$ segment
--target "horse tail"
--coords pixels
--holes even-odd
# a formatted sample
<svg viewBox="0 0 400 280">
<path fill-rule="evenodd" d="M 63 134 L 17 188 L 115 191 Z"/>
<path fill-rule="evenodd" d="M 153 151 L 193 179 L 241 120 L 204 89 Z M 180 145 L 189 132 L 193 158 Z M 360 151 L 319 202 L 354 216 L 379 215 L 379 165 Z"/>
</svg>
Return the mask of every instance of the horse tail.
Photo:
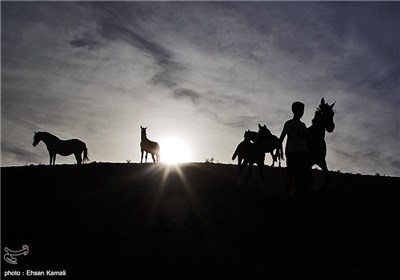
<svg viewBox="0 0 400 280">
<path fill-rule="evenodd" d="M 88 150 L 85 144 L 83 151 L 83 162 L 88 161 L 89 161 L 88 152 Z"/>
</svg>

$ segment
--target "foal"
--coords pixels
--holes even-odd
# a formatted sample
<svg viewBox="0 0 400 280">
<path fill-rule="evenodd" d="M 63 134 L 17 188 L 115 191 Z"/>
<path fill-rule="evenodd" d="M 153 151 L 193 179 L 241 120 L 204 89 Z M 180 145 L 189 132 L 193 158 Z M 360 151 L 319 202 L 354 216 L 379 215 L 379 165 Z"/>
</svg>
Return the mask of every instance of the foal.
<svg viewBox="0 0 400 280">
<path fill-rule="evenodd" d="M 259 129 L 261 129 L 261 127 L 265 130 L 266 138 L 265 136 L 264 151 L 266 153 L 270 153 L 271 156 L 273 161 L 271 165 L 270 164 L 271 167 L 275 166 L 275 162 L 278 161 L 278 164 L 280 168 L 281 166 L 281 160 L 284 160 L 284 155 L 283 153 L 282 144 L 277 136 L 272 134 L 270 130 L 268 129 L 266 125 L 262 126 L 259 123 Z M 248 136 L 250 140 L 254 143 L 255 143 L 258 134 L 257 132 L 248 130 Z M 275 149 L 275 154 L 273 153 L 274 151 Z"/>
<path fill-rule="evenodd" d="M 265 157 L 264 146 L 266 139 L 268 136 L 268 132 L 265 126 L 264 127 L 259 125 L 259 131 L 256 138 L 254 144 L 247 140 L 244 141 L 239 144 L 232 158 L 232 159 L 236 159 L 236 155 L 239 156 L 238 168 L 239 176 L 240 176 L 246 166 L 249 165 L 249 167 L 245 185 L 247 185 L 250 178 L 253 164 L 257 164 L 259 171 L 260 177 L 264 186 L 265 182 L 263 172 Z M 246 138 L 246 133 L 250 133 L 247 130 L 245 134 L 245 140 Z M 241 159 L 243 159 L 243 163 L 241 163 Z"/>
</svg>

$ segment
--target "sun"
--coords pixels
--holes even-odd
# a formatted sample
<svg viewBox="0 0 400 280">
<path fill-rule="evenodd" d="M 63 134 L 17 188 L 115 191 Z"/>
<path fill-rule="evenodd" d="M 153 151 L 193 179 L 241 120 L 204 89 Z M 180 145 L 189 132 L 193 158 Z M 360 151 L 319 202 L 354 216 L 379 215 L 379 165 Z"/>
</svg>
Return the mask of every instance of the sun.
<svg viewBox="0 0 400 280">
<path fill-rule="evenodd" d="M 191 154 L 190 149 L 188 145 L 185 141 L 178 137 L 171 136 L 161 140 L 159 143 L 160 145 L 160 150 L 161 162 L 169 164 L 175 164 L 179 163 L 188 162 L 191 160 Z"/>
</svg>

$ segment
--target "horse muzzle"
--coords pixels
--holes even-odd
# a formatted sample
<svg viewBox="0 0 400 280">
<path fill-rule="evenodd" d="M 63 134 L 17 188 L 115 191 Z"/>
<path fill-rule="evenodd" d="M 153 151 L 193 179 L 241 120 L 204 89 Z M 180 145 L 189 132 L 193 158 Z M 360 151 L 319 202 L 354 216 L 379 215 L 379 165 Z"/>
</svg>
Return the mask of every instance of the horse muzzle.
<svg viewBox="0 0 400 280">
<path fill-rule="evenodd" d="M 326 130 L 328 133 L 332 133 L 334 131 L 335 125 L 336 124 L 334 124 L 330 125 L 330 126 L 326 128 Z"/>
</svg>

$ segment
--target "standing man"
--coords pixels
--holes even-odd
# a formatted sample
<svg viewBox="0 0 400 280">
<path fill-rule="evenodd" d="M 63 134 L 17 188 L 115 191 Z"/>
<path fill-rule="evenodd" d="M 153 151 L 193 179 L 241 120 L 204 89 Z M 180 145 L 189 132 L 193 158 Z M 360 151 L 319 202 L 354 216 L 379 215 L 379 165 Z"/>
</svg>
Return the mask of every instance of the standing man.
<svg viewBox="0 0 400 280">
<path fill-rule="evenodd" d="M 285 122 L 279 141 L 282 143 L 285 137 L 287 136 L 286 147 L 285 151 L 287 160 L 287 177 L 286 192 L 288 193 L 291 185 L 294 179 L 295 185 L 296 196 L 303 198 L 305 194 L 308 180 L 311 172 L 308 162 L 309 160 L 309 149 L 307 139 L 307 126 L 300 120 L 304 114 L 305 104 L 296 100 L 292 105 L 293 118 Z"/>
</svg>

